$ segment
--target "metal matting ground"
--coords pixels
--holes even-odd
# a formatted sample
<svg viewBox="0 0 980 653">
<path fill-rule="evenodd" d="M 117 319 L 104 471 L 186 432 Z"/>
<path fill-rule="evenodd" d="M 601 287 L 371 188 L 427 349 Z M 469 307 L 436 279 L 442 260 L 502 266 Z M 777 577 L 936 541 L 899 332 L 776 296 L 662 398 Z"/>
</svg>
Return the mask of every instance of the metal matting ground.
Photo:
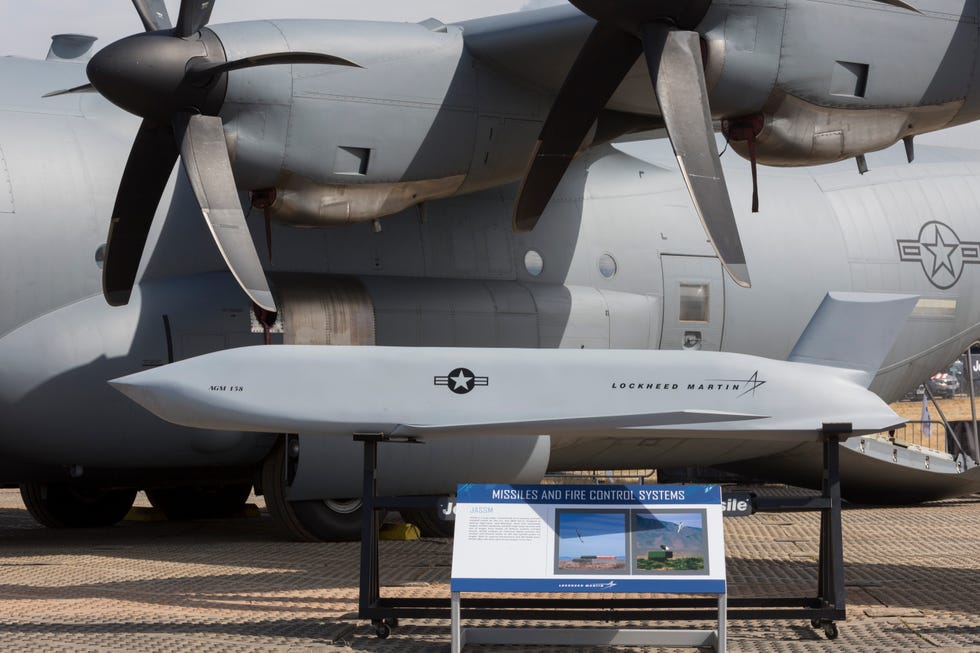
<svg viewBox="0 0 980 653">
<path fill-rule="evenodd" d="M 267 517 L 182 523 L 127 523 L 108 530 L 51 531 L 37 526 L 25 512 L 16 491 L 0 490 L 0 646 L 7 651 L 272 652 L 449 651 L 449 620 L 404 622 L 387 641 L 375 639 L 373 628 L 356 620 L 358 545 L 285 542 Z M 980 651 L 980 496 L 915 507 L 844 509 L 843 518 L 849 619 L 840 624 L 840 639 L 830 642 L 805 622 L 729 622 L 730 652 L 807 651 Z M 818 520 L 817 514 L 761 514 L 725 520 L 730 595 L 735 596 L 774 595 L 809 596 L 815 592 Z M 448 597 L 452 541 L 381 542 L 381 575 L 385 596 Z M 473 646 L 466 650 L 582 653 L 589 648 Z M 617 651 L 659 651 L 655 648 L 613 648 Z M 523 625 L 519 619 L 492 625 Z"/>
</svg>

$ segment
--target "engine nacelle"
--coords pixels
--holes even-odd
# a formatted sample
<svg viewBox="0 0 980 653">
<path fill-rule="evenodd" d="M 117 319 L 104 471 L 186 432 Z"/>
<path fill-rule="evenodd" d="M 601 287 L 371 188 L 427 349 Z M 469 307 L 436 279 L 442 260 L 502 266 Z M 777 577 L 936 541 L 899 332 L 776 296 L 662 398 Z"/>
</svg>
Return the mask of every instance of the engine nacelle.
<svg viewBox="0 0 980 653">
<path fill-rule="evenodd" d="M 906 137 L 947 126 L 960 108 L 960 104 L 898 109 L 847 109 L 823 107 L 786 94 L 777 94 L 778 99 L 770 103 L 772 109 L 760 114 L 723 122 L 723 130 L 733 149 L 744 158 L 772 166 L 806 166 L 835 162 L 887 148 Z"/>
<path fill-rule="evenodd" d="M 974 10 L 951 4 L 948 14 L 920 13 L 878 3 L 860 3 L 825 5 L 804 0 L 785 0 L 768 6 L 713 5 L 699 27 L 705 42 L 707 79 L 713 116 L 724 121 L 725 133 L 736 153 L 764 164 L 776 166 L 803 166 L 833 162 L 889 147 L 905 137 L 976 119 L 980 109 L 980 91 L 974 81 L 973 62 L 978 54 Z M 867 34 L 888 34 L 885 39 L 863 38 Z M 901 46 L 901 56 L 896 56 L 896 44 Z"/>
<path fill-rule="evenodd" d="M 238 188 L 259 191 L 270 219 L 296 226 L 325 226 L 370 220 L 395 213 L 422 202 L 496 186 L 517 180 L 524 172 L 551 100 L 543 91 L 518 83 L 472 57 L 464 46 L 462 28 L 431 21 L 421 24 L 326 21 L 282 21 L 214 25 L 214 29 L 231 59 L 266 51 L 327 51 L 360 64 L 363 68 L 296 64 L 290 77 L 274 67 L 255 68 L 230 74 L 222 114 Z"/>
</svg>

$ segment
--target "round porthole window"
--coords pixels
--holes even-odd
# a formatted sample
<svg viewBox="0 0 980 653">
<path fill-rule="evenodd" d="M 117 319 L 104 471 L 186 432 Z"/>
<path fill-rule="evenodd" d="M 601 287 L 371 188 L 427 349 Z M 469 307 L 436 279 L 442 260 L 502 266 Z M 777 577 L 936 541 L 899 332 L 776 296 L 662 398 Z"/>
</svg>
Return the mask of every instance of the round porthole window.
<svg viewBox="0 0 980 653">
<path fill-rule="evenodd" d="M 532 249 L 527 251 L 524 257 L 524 265 L 527 272 L 529 275 L 537 277 L 542 273 L 544 266 L 544 262 L 542 256 L 538 251 Z"/>
<path fill-rule="evenodd" d="M 603 254 L 598 260 L 598 268 L 601 276 L 607 279 L 611 279 L 616 275 L 618 268 L 616 261 L 610 254 Z"/>
<path fill-rule="evenodd" d="M 100 270 L 103 269 L 105 256 L 106 246 L 105 244 L 101 244 L 97 249 L 94 256 L 96 265 Z"/>
</svg>

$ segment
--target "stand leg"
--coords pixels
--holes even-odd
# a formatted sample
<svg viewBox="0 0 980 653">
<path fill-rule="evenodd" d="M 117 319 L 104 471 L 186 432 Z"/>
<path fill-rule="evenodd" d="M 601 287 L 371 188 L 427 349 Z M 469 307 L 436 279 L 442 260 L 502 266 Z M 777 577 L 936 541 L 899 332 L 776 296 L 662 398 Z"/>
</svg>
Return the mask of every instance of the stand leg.
<svg viewBox="0 0 980 653">
<path fill-rule="evenodd" d="M 369 437 L 362 438 L 363 448 L 362 522 L 360 564 L 359 610 L 361 618 L 365 618 L 369 609 L 377 604 L 380 598 L 380 588 L 378 574 L 378 556 L 379 521 L 375 505 L 377 485 L 376 473 L 377 465 L 377 439 Z"/>
<path fill-rule="evenodd" d="M 723 653 L 727 652 L 727 593 L 719 595 L 718 602 L 718 632 L 716 646 L 716 651 Z"/>
<path fill-rule="evenodd" d="M 451 653 L 461 653 L 463 645 L 461 637 L 460 592 L 451 592 Z"/>
<path fill-rule="evenodd" d="M 822 483 L 823 498 L 829 499 L 831 506 L 821 511 L 819 574 L 818 595 L 824 606 L 842 610 L 845 606 L 845 591 L 843 569 L 843 552 L 839 463 L 839 437 L 835 434 L 825 434 L 823 444 L 824 463 Z"/>
</svg>

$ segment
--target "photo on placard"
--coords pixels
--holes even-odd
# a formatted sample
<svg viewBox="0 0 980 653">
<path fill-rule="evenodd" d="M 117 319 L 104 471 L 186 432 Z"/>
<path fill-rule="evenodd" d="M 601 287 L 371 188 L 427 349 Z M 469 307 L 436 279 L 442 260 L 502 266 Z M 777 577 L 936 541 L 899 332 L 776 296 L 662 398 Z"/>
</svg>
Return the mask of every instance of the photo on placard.
<svg viewBox="0 0 980 653">
<path fill-rule="evenodd" d="M 555 516 L 556 547 L 555 574 L 626 574 L 629 570 L 628 510 L 558 509 Z"/>
<path fill-rule="evenodd" d="M 705 510 L 658 510 L 654 511 L 632 510 L 630 516 L 632 554 L 631 558 L 633 574 L 705 575 L 709 574 L 708 546 Z"/>
</svg>

